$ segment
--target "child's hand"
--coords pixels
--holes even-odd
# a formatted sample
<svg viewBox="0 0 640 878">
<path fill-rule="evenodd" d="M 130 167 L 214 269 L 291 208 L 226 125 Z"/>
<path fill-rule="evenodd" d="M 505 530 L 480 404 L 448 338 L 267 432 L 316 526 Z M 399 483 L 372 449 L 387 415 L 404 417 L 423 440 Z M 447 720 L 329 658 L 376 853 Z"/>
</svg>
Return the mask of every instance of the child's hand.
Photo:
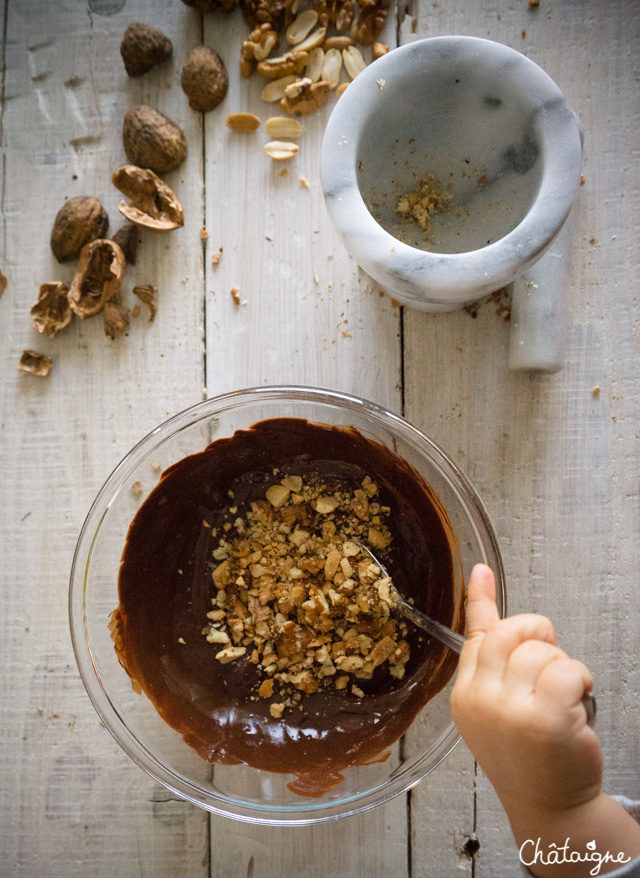
<svg viewBox="0 0 640 878">
<path fill-rule="evenodd" d="M 492 783 L 511 819 L 573 808 L 597 797 L 601 783 L 602 763 L 598 737 L 588 725 L 582 697 L 592 686 L 592 677 L 585 665 L 569 658 L 557 645 L 554 628 L 547 618 L 534 614 L 522 614 L 500 621 L 495 601 L 495 582 L 490 568 L 477 564 L 469 581 L 467 606 L 469 639 L 461 653 L 457 679 L 451 697 L 453 718 L 467 744 Z"/>
</svg>

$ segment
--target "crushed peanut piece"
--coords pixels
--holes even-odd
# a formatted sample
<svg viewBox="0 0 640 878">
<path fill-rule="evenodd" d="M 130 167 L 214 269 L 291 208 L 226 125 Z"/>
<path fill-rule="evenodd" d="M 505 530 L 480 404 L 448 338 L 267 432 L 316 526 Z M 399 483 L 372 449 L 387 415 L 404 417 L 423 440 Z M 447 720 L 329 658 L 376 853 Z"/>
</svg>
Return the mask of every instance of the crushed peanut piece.
<svg viewBox="0 0 640 878">
<path fill-rule="evenodd" d="M 142 494 L 143 490 L 142 485 L 140 481 L 135 481 L 131 486 L 130 491 L 134 498 L 138 499 Z"/>
<path fill-rule="evenodd" d="M 233 287 L 230 292 L 232 298 L 234 302 L 239 307 L 241 304 L 240 292 L 238 287 Z"/>
<path fill-rule="evenodd" d="M 425 240 L 428 240 L 431 233 L 431 217 L 436 213 L 443 213 L 451 209 L 450 195 L 435 177 L 430 176 L 420 182 L 418 189 L 401 196 L 398 201 L 396 212 L 402 217 L 412 222 L 417 222 L 425 233 Z"/>
</svg>

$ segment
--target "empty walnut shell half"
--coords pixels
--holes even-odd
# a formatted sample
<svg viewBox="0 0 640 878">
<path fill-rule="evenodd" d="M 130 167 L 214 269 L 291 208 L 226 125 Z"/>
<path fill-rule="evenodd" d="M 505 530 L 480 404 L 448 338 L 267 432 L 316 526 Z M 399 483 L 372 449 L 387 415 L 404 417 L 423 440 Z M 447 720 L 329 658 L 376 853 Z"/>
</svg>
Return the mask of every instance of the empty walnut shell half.
<svg viewBox="0 0 640 878">
<path fill-rule="evenodd" d="M 157 173 L 164 173 L 175 169 L 186 159 L 187 147 L 185 136 L 181 128 L 167 116 L 146 105 L 138 105 L 131 108 L 125 115 L 123 125 L 123 142 L 126 154 L 132 164 L 151 169 Z"/>
<path fill-rule="evenodd" d="M 106 302 L 119 302 L 121 281 L 125 266 L 125 258 L 120 246 L 107 239 L 100 239 L 87 244 L 81 251 L 77 268 L 69 292 L 69 301 L 72 310 L 82 319 L 95 316 L 102 311 Z"/>
<path fill-rule="evenodd" d="M 149 25 L 135 22 L 127 27 L 120 46 L 120 51 L 128 75 L 132 77 L 139 77 L 172 55 L 172 44 L 170 39 L 159 30 Z"/>
<path fill-rule="evenodd" d="M 212 110 L 220 104 L 226 95 L 228 87 L 228 74 L 224 62 L 216 52 L 204 46 L 198 46 L 190 52 L 183 68 L 181 78 L 181 87 L 189 99 L 189 104 L 193 110 L 205 112 Z"/>
<path fill-rule="evenodd" d="M 90 196 L 77 196 L 68 200 L 60 209 L 55 217 L 50 240 L 52 252 L 60 263 L 77 257 L 83 246 L 93 240 L 104 237 L 109 224 L 108 215 L 101 203 L 97 198 Z"/>
<path fill-rule="evenodd" d="M 50 282 L 40 286 L 37 302 L 33 306 L 30 311 L 34 328 L 39 332 L 49 337 L 53 337 L 71 322 L 73 315 L 68 299 L 69 289 L 63 282 Z"/>
<path fill-rule="evenodd" d="M 184 220 L 183 209 L 173 191 L 153 171 L 130 165 L 126 165 L 117 170 L 112 177 L 113 184 L 131 201 L 128 205 L 123 199 L 119 205 L 120 212 L 131 222 L 158 232 L 167 232 L 183 225 Z"/>
<path fill-rule="evenodd" d="M 52 357 L 39 353 L 29 349 L 24 349 L 21 354 L 17 367 L 19 371 L 35 375 L 39 377 L 46 377 L 50 374 L 52 366 Z"/>
</svg>

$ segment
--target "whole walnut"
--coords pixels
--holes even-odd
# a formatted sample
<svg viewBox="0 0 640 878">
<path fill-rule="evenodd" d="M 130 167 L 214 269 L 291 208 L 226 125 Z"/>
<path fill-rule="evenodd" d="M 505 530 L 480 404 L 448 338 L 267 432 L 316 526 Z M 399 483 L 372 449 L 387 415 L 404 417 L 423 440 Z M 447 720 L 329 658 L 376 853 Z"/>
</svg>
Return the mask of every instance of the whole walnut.
<svg viewBox="0 0 640 878">
<path fill-rule="evenodd" d="M 94 240 L 105 236 L 109 223 L 108 215 L 101 203 L 97 198 L 89 196 L 77 196 L 68 200 L 60 209 L 55 217 L 50 240 L 51 248 L 58 262 L 68 261 L 76 257 L 84 245 Z"/>
<path fill-rule="evenodd" d="M 228 87 L 228 74 L 223 61 L 215 51 L 203 46 L 198 46 L 190 52 L 182 71 L 181 84 L 183 90 L 189 99 L 189 103 L 192 109 L 205 112 L 213 109 L 219 105 L 226 95 Z"/>
<path fill-rule="evenodd" d="M 230 13 L 236 6 L 236 0 L 182 0 L 186 5 L 197 8 L 201 13 L 216 12 Z"/>
<path fill-rule="evenodd" d="M 149 71 L 155 66 L 170 57 L 172 53 L 172 41 L 159 30 L 149 25 L 135 22 L 128 26 L 124 34 L 120 48 L 120 52 L 128 75 L 132 77 L 138 77 Z"/>
<path fill-rule="evenodd" d="M 123 145 L 130 162 L 140 167 L 149 168 L 158 173 L 168 172 L 182 164 L 187 154 L 187 146 L 185 136 L 181 128 L 167 116 L 146 105 L 133 106 L 125 115 L 123 126 Z"/>
</svg>

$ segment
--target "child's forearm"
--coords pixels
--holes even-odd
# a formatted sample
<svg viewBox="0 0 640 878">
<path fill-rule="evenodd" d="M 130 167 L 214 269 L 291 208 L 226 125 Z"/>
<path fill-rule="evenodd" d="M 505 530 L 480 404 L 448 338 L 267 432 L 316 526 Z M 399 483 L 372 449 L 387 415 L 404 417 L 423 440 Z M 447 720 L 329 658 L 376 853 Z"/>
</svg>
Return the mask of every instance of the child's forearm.
<svg viewBox="0 0 640 878">
<path fill-rule="evenodd" d="M 581 878 L 588 874 L 603 875 L 640 856 L 640 825 L 614 800 L 601 793 L 589 802 L 561 811 L 538 813 L 528 810 L 525 801 L 505 805 L 522 861 L 536 877 Z M 600 862 L 599 871 L 591 871 Z"/>
</svg>

